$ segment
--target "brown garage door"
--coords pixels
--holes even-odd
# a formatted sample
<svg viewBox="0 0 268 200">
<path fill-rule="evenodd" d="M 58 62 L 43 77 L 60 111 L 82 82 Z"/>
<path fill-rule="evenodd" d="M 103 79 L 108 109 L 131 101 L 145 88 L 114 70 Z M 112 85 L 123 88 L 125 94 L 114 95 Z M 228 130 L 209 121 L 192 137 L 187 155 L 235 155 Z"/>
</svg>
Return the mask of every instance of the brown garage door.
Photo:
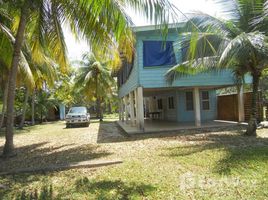
<svg viewBox="0 0 268 200">
<path fill-rule="evenodd" d="M 218 118 L 219 120 L 238 121 L 238 98 L 237 94 L 233 94 L 229 95 L 226 95 L 218 96 Z M 249 121 L 250 117 L 251 105 L 251 99 L 252 93 L 250 92 L 248 93 L 244 93 L 244 105 L 245 117 L 245 121 Z M 258 117 L 258 120 L 261 121 L 263 120 L 263 108 L 261 100 L 261 93 L 259 93 L 259 97 L 257 101 L 258 105 L 257 113 Z"/>
</svg>

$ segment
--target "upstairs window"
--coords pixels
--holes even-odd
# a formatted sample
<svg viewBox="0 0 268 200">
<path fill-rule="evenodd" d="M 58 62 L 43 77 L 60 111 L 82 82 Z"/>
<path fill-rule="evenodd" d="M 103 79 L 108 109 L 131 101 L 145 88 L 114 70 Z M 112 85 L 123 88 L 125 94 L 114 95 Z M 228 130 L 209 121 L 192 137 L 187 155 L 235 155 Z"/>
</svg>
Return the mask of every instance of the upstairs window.
<svg viewBox="0 0 268 200">
<path fill-rule="evenodd" d="M 209 92 L 207 91 L 202 91 L 202 109 L 205 110 L 209 110 L 210 109 L 209 96 Z"/>
<path fill-rule="evenodd" d="M 168 100 L 168 105 L 169 109 L 174 109 L 175 108 L 174 105 L 174 97 L 169 97 Z"/>
<path fill-rule="evenodd" d="M 143 63 L 144 67 L 163 66 L 175 65 L 176 64 L 176 60 L 173 47 L 173 41 L 165 41 L 167 42 L 159 41 L 143 41 Z"/>
<path fill-rule="evenodd" d="M 186 92 L 186 109 L 187 111 L 191 111 L 194 110 L 193 94 L 193 93 L 194 92 L 188 91 L 190 92 Z"/>
</svg>

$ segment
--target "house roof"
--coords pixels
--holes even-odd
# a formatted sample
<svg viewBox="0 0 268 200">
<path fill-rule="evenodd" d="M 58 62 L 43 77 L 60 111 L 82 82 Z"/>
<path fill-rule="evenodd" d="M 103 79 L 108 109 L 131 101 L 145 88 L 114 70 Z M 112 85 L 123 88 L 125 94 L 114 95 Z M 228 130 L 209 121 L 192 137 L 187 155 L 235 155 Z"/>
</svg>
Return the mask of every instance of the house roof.
<svg viewBox="0 0 268 200">
<path fill-rule="evenodd" d="M 148 31 L 159 30 L 161 29 L 161 25 L 147 25 L 145 26 L 136 26 L 132 27 L 133 32 L 143 32 Z M 168 28 L 170 29 L 174 29 L 183 27 L 184 24 L 185 26 L 185 22 L 182 22 L 178 23 L 168 24 Z"/>
</svg>

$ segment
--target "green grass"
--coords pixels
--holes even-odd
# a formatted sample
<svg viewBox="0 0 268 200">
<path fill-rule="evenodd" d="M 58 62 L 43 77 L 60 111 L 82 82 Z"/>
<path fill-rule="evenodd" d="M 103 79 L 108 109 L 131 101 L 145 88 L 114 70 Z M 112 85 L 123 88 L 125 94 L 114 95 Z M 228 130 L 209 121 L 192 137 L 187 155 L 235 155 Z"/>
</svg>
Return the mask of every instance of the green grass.
<svg viewBox="0 0 268 200">
<path fill-rule="evenodd" d="M 104 114 L 104 118 L 107 120 L 110 119 L 115 120 L 116 118 L 116 121 L 119 117 L 118 113 L 113 113 L 109 114 Z"/>
<path fill-rule="evenodd" d="M 267 130 L 260 130 L 258 139 L 241 136 L 241 129 L 215 129 L 211 132 L 204 133 L 199 131 L 169 134 L 157 134 L 141 135 L 129 138 L 122 137 L 113 123 L 107 121 L 100 124 L 96 121 L 87 128 L 64 129 L 64 123 L 55 123 L 37 126 L 18 133 L 15 138 L 20 151 L 18 156 L 2 163 L 0 169 L 4 170 L 33 164 L 37 166 L 40 162 L 44 165 L 55 162 L 60 163 L 64 162 L 71 163 L 91 159 L 122 159 L 124 164 L 93 169 L 81 169 L 41 174 L 23 174 L 12 176 L 0 176 L 0 183 L 8 187 L 0 190 L 0 199 L 10 199 L 34 196 L 40 199 L 134 199 L 237 199 L 268 199 L 268 137 Z M 0 147 L 3 142 L 0 137 Z"/>
</svg>

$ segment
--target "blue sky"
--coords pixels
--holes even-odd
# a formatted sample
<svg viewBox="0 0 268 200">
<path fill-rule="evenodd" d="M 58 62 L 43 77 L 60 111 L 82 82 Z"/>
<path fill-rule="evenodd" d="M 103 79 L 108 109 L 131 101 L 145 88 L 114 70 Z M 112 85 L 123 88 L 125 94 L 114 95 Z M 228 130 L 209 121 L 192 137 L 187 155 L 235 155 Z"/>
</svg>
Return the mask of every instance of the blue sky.
<svg viewBox="0 0 268 200">
<path fill-rule="evenodd" d="M 219 15 L 218 9 L 219 10 L 218 6 L 213 3 L 213 0 L 170 0 L 171 4 L 172 3 L 179 9 L 183 12 L 188 13 L 192 11 L 196 11 L 198 10 L 215 16 Z M 66 28 L 64 32 L 66 43 L 68 50 L 68 56 L 70 60 L 79 60 L 84 52 L 89 51 L 89 48 L 86 42 L 82 40 L 78 41 L 74 38 L 68 29 Z M 137 26 L 148 25 L 150 24 L 143 18 L 139 16 L 134 12 L 132 10 L 128 10 L 129 15 L 131 16 L 133 21 Z"/>
</svg>

